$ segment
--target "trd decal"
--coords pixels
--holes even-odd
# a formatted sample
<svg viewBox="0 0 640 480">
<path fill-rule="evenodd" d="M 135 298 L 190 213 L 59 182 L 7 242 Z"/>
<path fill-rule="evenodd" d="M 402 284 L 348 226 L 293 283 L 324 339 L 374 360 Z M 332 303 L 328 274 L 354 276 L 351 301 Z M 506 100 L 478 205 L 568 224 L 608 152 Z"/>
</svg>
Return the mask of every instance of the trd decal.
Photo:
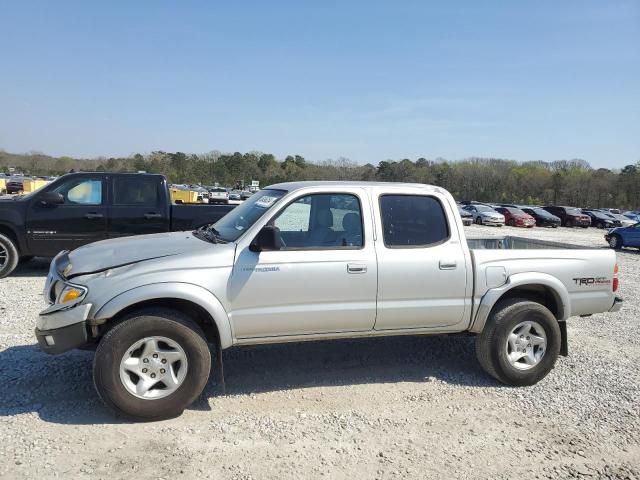
<svg viewBox="0 0 640 480">
<path fill-rule="evenodd" d="M 581 278 L 572 278 L 576 285 L 580 286 L 603 285 L 608 285 L 612 282 L 609 278 L 605 277 L 583 277 Z"/>
</svg>

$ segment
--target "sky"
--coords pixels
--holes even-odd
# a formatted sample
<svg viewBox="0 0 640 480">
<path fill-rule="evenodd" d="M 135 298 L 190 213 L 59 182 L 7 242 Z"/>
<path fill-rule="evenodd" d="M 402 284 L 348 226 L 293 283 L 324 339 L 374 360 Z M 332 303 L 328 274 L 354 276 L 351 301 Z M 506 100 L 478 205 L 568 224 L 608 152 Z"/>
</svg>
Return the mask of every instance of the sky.
<svg viewBox="0 0 640 480">
<path fill-rule="evenodd" d="M 313 161 L 346 157 L 361 164 L 390 159 L 493 157 L 527 160 L 585 159 L 595 167 L 615 168 L 640 161 L 640 1 L 407 1 L 164 1 L 60 1 L 0 0 L 0 148 L 10 152 L 38 151 L 49 154 L 87 157 L 128 155 L 158 150 L 203 153 L 213 150 L 270 152 L 280 158 L 295 153 Z"/>
</svg>

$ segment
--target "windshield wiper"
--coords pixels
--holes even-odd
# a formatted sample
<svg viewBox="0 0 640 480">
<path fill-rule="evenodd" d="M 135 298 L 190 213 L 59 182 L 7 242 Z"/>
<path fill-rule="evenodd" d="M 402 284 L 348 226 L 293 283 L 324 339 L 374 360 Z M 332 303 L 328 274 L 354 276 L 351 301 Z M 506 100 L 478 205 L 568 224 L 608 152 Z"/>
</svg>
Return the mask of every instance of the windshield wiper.
<svg viewBox="0 0 640 480">
<path fill-rule="evenodd" d="M 202 227 L 194 231 L 193 234 L 206 240 L 212 243 L 216 244 L 221 243 L 219 244 L 229 243 L 221 238 L 219 232 L 211 225 L 207 227 Z"/>
</svg>

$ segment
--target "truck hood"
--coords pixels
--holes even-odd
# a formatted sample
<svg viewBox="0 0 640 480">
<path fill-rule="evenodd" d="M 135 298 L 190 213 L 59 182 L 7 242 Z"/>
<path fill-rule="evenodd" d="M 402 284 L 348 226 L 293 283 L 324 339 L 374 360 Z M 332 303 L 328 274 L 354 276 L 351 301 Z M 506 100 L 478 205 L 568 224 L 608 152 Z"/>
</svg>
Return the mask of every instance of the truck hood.
<svg viewBox="0 0 640 480">
<path fill-rule="evenodd" d="M 190 232 L 175 232 L 126 237 L 96 242 L 79 248 L 69 253 L 65 271 L 61 272 L 65 277 L 70 278 L 154 259 L 179 255 L 187 253 L 191 254 L 201 250 L 210 249 L 216 245 L 197 238 Z"/>
</svg>

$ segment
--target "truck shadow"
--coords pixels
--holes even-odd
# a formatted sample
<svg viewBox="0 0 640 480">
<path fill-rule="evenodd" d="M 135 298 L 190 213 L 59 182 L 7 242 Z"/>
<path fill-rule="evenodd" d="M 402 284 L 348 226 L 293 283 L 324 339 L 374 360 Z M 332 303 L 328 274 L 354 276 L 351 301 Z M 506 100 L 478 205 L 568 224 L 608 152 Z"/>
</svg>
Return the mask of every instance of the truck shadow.
<svg viewBox="0 0 640 480">
<path fill-rule="evenodd" d="M 28 262 L 18 265 L 18 266 L 11 275 L 13 277 L 45 277 L 48 273 L 49 267 L 51 262 L 51 258 L 40 257 L 36 257 Z"/>
<path fill-rule="evenodd" d="M 465 337 L 395 337 L 297 343 L 236 348 L 224 352 L 223 357 L 225 372 L 226 398 L 231 399 L 235 396 L 282 390 L 293 390 L 314 387 L 408 382 L 425 383 L 426 390 L 430 381 L 435 379 L 456 385 L 503 388 L 479 368 L 475 357 L 473 339 Z M 0 397 L 0 417 L 36 412 L 46 422 L 65 424 L 128 423 L 114 417 L 103 405 L 95 392 L 91 376 L 93 352 L 74 351 L 55 357 L 42 353 L 35 344 L 7 348 L 0 352 L 0 382 L 4 390 Z M 221 396 L 223 390 L 213 372 L 201 398 L 190 408 L 197 410 L 209 410 L 209 397 Z"/>
</svg>

